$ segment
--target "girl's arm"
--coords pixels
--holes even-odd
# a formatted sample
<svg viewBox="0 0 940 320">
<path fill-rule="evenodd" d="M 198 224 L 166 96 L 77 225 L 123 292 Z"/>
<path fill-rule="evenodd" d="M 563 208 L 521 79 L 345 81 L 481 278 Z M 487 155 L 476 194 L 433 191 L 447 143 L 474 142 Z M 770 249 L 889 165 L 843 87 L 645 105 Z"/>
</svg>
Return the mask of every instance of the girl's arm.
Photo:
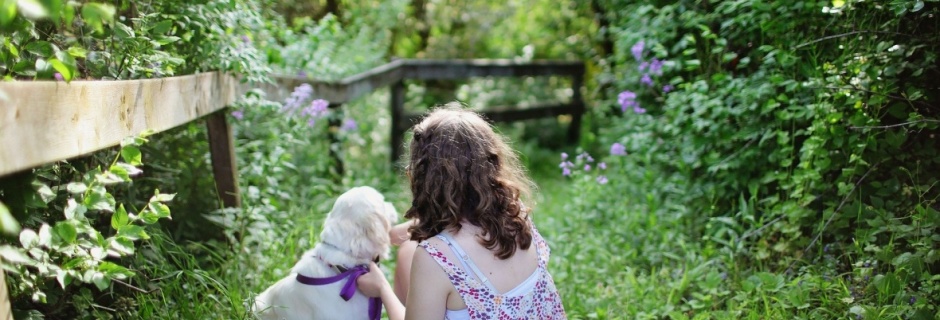
<svg viewBox="0 0 940 320">
<path fill-rule="evenodd" d="M 406 308 L 399 300 L 391 286 L 385 278 L 383 273 L 375 263 L 370 263 L 370 272 L 359 277 L 357 284 L 360 291 L 367 296 L 374 297 L 380 297 L 386 309 L 389 320 L 415 320 L 432 319 L 436 320 L 444 318 L 448 296 L 452 287 L 446 275 L 429 254 L 424 250 L 420 249 L 416 251 L 412 264 L 411 279 L 407 310 L 411 311 L 406 314 Z"/>
<path fill-rule="evenodd" d="M 405 313 L 405 308 L 395 294 L 391 286 L 386 279 L 382 270 L 374 263 L 370 263 L 370 271 L 357 279 L 357 288 L 365 295 L 371 297 L 380 297 L 390 320 L 399 320 L 404 319 Z"/>
<path fill-rule="evenodd" d="M 404 242 L 410 239 L 410 235 L 408 229 L 412 226 L 416 224 L 417 220 L 409 220 L 394 226 L 389 230 L 389 235 L 392 245 L 399 246 Z"/>
</svg>

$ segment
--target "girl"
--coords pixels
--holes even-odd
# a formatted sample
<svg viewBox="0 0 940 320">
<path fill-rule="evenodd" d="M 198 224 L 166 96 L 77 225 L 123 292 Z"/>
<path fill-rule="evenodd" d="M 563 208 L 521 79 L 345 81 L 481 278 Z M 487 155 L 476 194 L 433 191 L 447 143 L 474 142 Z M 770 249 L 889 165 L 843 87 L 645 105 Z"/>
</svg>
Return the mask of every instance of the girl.
<svg viewBox="0 0 940 320">
<path fill-rule="evenodd" d="M 461 109 L 458 104 L 452 103 L 430 113 L 423 121 L 414 127 L 406 173 L 409 179 L 414 201 L 404 216 L 414 221 L 409 228 L 410 239 L 418 242 L 412 258 L 407 288 L 400 288 L 399 293 L 407 295 L 405 307 L 374 262 L 370 273 L 359 278 L 358 287 L 366 295 L 381 298 L 390 319 L 565 319 L 565 313 L 552 278 L 547 269 L 549 247 L 537 231 L 522 200 L 532 186 L 516 156 L 503 137 L 494 132 L 493 128 L 477 114 Z"/>
</svg>

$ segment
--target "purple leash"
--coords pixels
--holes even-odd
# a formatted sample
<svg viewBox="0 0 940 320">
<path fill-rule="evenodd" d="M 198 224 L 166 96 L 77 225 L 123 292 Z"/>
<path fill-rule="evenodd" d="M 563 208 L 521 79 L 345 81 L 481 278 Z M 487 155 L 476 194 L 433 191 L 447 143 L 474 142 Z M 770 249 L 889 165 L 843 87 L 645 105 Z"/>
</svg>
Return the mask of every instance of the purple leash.
<svg viewBox="0 0 940 320">
<path fill-rule="evenodd" d="M 346 301 L 349 301 L 355 293 L 356 289 L 356 281 L 360 276 L 369 272 L 368 268 L 364 265 L 360 265 L 334 276 L 322 278 L 315 278 L 304 276 L 298 273 L 296 278 L 299 283 L 313 286 L 331 284 L 339 281 L 345 278 L 347 280 L 340 292 L 340 296 Z M 369 298 L 369 319 L 376 320 L 380 319 L 382 306 L 380 298 Z"/>
</svg>

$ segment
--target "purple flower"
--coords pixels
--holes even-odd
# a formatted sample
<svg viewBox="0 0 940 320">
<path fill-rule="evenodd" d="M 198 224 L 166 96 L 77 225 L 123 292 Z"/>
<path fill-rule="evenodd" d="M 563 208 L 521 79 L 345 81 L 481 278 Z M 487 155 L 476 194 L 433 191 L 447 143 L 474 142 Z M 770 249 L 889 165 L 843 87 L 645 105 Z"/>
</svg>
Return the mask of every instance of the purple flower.
<svg viewBox="0 0 940 320">
<path fill-rule="evenodd" d="M 231 112 L 231 116 L 238 120 L 242 120 L 244 116 L 243 111 L 239 110 L 238 110 Z"/>
<path fill-rule="evenodd" d="M 911 296 L 910 301 L 909 299 L 909 304 L 911 305 L 915 304 L 917 299 L 916 298 L 915 296 Z"/>
<path fill-rule="evenodd" d="M 607 167 L 606 163 L 602 162 L 601 162 L 598 164 L 598 168 L 602 170 L 605 170 Z"/>
<path fill-rule="evenodd" d="M 593 162 L 594 160 L 588 153 L 584 152 L 580 154 L 576 157 L 577 162 L 578 161 L 582 161 Z"/>
<path fill-rule="evenodd" d="M 358 127 L 357 123 L 354 119 L 348 118 L 349 119 L 345 119 L 340 129 L 344 131 L 353 131 L 357 129 Z"/>
<path fill-rule="evenodd" d="M 649 74 L 644 74 L 641 78 L 641 83 L 651 87 L 653 86 L 653 81 L 650 76 Z"/>
<path fill-rule="evenodd" d="M 57 71 L 54 75 L 54 78 L 58 81 L 64 81 L 64 78 L 62 74 L 58 72 Z"/>
<path fill-rule="evenodd" d="M 603 185 L 608 183 L 608 181 L 607 177 L 603 175 L 600 175 L 596 178 L 596 182 L 599 184 Z"/>
<path fill-rule="evenodd" d="M 570 176 L 571 174 L 571 170 L 569 168 L 565 167 L 564 169 L 563 167 L 562 174 L 564 176 Z"/>
<path fill-rule="evenodd" d="M 645 43 L 641 40 L 634 45 L 632 46 L 631 51 L 636 61 L 641 61 L 644 49 Z"/>
<path fill-rule="evenodd" d="M 647 110 L 638 106 L 635 106 L 633 109 L 636 114 L 642 114 L 647 112 Z"/>
<path fill-rule="evenodd" d="M 329 104 L 326 100 L 320 99 L 314 99 L 307 108 L 304 108 L 301 112 L 303 116 L 312 117 L 318 117 L 322 116 L 327 113 Z"/>
<path fill-rule="evenodd" d="M 636 100 L 636 93 L 629 91 L 622 91 L 618 96 L 618 102 L 621 106 L 621 110 L 625 113 L 628 108 L 635 108 L 640 106 Z"/>
<path fill-rule="evenodd" d="M 572 162 L 568 161 L 564 161 L 560 163 L 559 167 L 562 168 L 570 168 L 574 167 L 574 164 Z"/>
<path fill-rule="evenodd" d="M 299 71 L 297 74 L 298 77 L 305 78 L 307 77 L 307 73 L 304 71 Z"/>
<path fill-rule="evenodd" d="M 282 111 L 291 113 L 300 107 L 305 101 L 311 97 L 313 93 L 313 89 L 311 85 L 305 83 L 296 87 L 289 98 L 285 102 Z"/>
<path fill-rule="evenodd" d="M 250 42 L 250 38 L 246 35 L 242 35 L 241 38 L 242 42 L 247 44 L 248 43 Z"/>
<path fill-rule="evenodd" d="M 564 152 L 561 153 L 561 158 L 562 160 L 566 160 L 568 158 L 568 154 Z"/>
<path fill-rule="evenodd" d="M 627 155 L 626 151 L 625 146 L 619 143 L 615 143 L 611 145 L 610 152 L 611 155 L 616 155 L 623 156 Z"/>
<path fill-rule="evenodd" d="M 591 165 L 587 164 L 585 164 L 583 169 L 584 169 L 585 172 L 587 172 L 591 170 Z"/>
<path fill-rule="evenodd" d="M 650 73 L 657 76 L 662 75 L 663 61 L 655 58 L 649 63 L 649 73 Z"/>
<path fill-rule="evenodd" d="M 665 93 L 672 92 L 670 91 L 674 90 L 674 86 L 670 84 L 669 84 L 662 86 L 662 92 Z"/>
<path fill-rule="evenodd" d="M 312 127 L 315 126 L 316 122 L 316 118 L 314 117 L 309 117 L 307 121 L 308 126 Z"/>
<path fill-rule="evenodd" d="M 638 67 L 638 71 L 644 71 L 650 66 L 649 62 L 645 62 L 645 61 L 641 63 L 640 64 Z"/>
</svg>

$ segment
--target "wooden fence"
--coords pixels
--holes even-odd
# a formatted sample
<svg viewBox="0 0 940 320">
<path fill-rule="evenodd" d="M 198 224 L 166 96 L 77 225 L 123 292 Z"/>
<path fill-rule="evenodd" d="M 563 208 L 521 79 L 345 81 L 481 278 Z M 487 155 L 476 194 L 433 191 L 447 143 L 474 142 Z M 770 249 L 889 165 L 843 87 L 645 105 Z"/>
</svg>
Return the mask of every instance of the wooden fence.
<svg viewBox="0 0 940 320">
<path fill-rule="evenodd" d="M 576 140 L 580 131 L 581 120 L 585 107 L 580 90 L 582 86 L 585 69 L 583 62 L 561 61 L 541 61 L 519 62 L 508 60 L 397 60 L 368 71 L 333 82 L 317 81 L 295 76 L 278 76 L 278 85 L 264 87 L 270 98 L 283 99 L 287 97 L 290 89 L 305 83 L 310 84 L 313 88 L 316 96 L 330 101 L 331 108 L 336 108 L 361 96 L 387 86 L 391 86 L 391 156 L 393 162 L 401 156 L 402 139 L 404 132 L 422 115 L 405 113 L 404 102 L 406 91 L 404 80 L 449 80 L 482 77 L 506 77 L 561 76 L 571 78 L 572 98 L 568 103 L 557 103 L 522 109 L 507 107 L 492 107 L 482 113 L 491 121 L 514 121 L 556 116 L 565 114 L 573 116 L 571 125 L 568 129 L 569 139 Z"/>
<path fill-rule="evenodd" d="M 234 146 L 231 129 L 226 120 L 225 108 L 252 87 L 240 83 L 236 77 L 217 72 L 208 72 L 192 75 L 157 79 L 116 81 L 28 82 L 0 82 L 0 173 L 0 178 L 48 163 L 80 156 L 117 145 L 126 137 L 136 135 L 145 130 L 159 132 L 205 118 L 216 186 L 224 207 L 236 207 L 240 204 Z M 299 77 L 275 76 L 278 84 L 255 86 L 264 89 L 272 100 L 284 100 L 297 85 L 307 83 L 314 87 L 314 96 L 330 101 L 330 108 L 338 108 L 354 99 L 387 86 L 391 86 L 391 125 L 392 162 L 400 157 L 404 132 L 421 115 L 404 113 L 405 80 L 430 80 L 493 77 L 563 76 L 572 78 L 573 97 L 569 102 L 523 109 L 498 108 L 483 112 L 492 121 L 512 121 L 568 114 L 572 116 L 568 137 L 576 140 L 585 108 L 580 91 L 583 82 L 584 66 L 582 62 L 549 61 L 519 62 L 507 60 L 398 60 L 335 82 L 318 81 Z M 0 320 L 12 319 L 3 273 L 0 271 Z"/>
</svg>

